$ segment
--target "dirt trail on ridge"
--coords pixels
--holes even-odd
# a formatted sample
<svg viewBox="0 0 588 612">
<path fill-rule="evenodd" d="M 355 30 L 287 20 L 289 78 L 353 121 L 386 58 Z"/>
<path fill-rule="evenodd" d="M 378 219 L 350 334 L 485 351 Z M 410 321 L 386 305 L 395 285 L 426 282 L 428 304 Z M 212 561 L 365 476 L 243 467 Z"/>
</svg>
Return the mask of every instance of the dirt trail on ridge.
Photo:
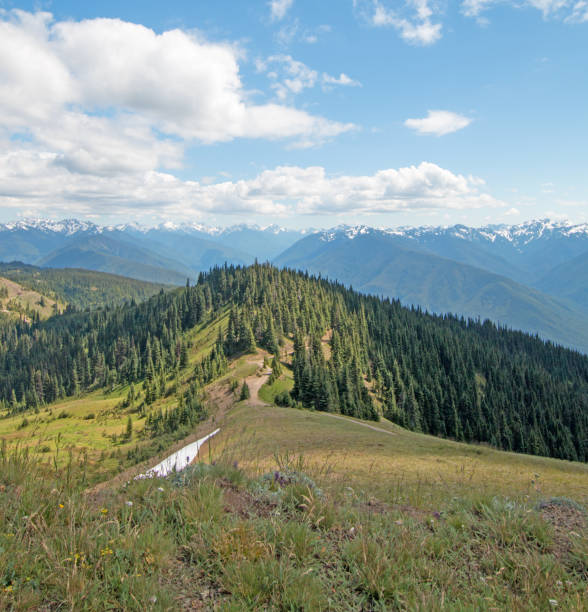
<svg viewBox="0 0 588 612">
<path fill-rule="evenodd" d="M 258 369 L 256 373 L 244 379 L 250 389 L 250 397 L 247 403 L 254 406 L 267 406 L 270 405 L 259 397 L 259 389 L 267 382 L 272 370 L 268 367 L 262 370 L 263 366 L 263 355 L 253 355 L 251 359 L 247 362 L 257 365 Z"/>
</svg>

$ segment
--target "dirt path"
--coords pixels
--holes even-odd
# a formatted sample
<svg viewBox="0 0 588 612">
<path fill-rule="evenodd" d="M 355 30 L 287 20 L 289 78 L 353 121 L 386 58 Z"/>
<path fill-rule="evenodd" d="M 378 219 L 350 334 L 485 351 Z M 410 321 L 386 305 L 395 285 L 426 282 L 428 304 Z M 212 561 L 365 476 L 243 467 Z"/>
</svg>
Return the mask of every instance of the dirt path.
<svg viewBox="0 0 588 612">
<path fill-rule="evenodd" d="M 257 355 L 252 355 L 251 359 L 248 359 L 248 363 L 255 364 L 258 368 L 255 374 L 245 378 L 245 379 L 250 391 L 250 399 L 246 401 L 249 405 L 256 406 L 268 406 L 267 402 L 263 401 L 259 396 L 259 389 L 267 382 L 272 370 L 268 367 L 262 370 L 264 361 L 264 355 L 255 354 Z"/>
</svg>

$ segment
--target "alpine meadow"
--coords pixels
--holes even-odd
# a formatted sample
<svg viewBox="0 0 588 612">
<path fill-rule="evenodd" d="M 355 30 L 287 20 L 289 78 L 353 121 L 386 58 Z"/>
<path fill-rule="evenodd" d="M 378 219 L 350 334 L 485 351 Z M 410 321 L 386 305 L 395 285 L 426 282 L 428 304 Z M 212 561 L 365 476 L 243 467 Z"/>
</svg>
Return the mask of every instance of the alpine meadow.
<svg viewBox="0 0 588 612">
<path fill-rule="evenodd" d="M 473 612 L 588 611 L 588 181 L 585 167 L 588 118 L 588 5 L 579 0 L 325 0 L 275 0 L 142 3 L 0 0 L 0 611 L 77 611 Z"/>
</svg>

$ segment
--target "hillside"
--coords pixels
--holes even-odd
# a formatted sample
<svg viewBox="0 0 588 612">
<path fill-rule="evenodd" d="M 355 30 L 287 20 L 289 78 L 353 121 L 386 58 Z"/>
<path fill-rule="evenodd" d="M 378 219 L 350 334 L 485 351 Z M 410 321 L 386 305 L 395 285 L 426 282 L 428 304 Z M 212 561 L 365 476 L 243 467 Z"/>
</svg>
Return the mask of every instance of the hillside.
<svg viewBox="0 0 588 612">
<path fill-rule="evenodd" d="M 218 268 L 203 276 L 197 286 L 159 294 L 142 304 L 54 318 L 31 329 L 26 326 L 0 328 L 0 398 L 13 415 L 32 410 L 47 403 L 85 390 L 144 381 L 146 407 L 166 393 L 166 379 L 187 361 L 185 335 L 198 324 L 203 324 L 225 312 L 227 326 L 217 330 L 216 346 L 197 370 L 199 385 L 212 381 L 233 355 L 252 350 L 258 343 L 277 356 L 281 342 L 292 342 L 294 387 L 280 402 L 377 421 L 382 416 L 410 429 L 467 441 L 483 441 L 505 449 L 585 461 L 588 455 L 588 394 L 588 358 L 516 332 L 499 329 L 490 324 L 449 317 L 437 317 L 404 308 L 398 303 L 362 296 L 337 285 L 266 265 L 246 268 Z M 189 414 L 199 409 L 194 389 L 180 407 Z M 155 431 L 170 418 L 170 428 L 176 422 L 169 415 L 151 424 Z M 322 351 L 324 337 L 329 338 L 327 352 Z"/>
<path fill-rule="evenodd" d="M 537 288 L 547 293 L 558 296 L 562 299 L 574 304 L 575 307 L 588 313 L 588 251 L 571 260 L 557 266 L 536 283 Z"/>
<path fill-rule="evenodd" d="M 135 301 L 142 301 L 164 289 L 168 289 L 170 285 L 156 284 L 120 276 L 90 270 L 63 268 L 42 268 L 16 262 L 10 263 L 0 263 L 0 275 L 13 281 L 29 289 L 36 291 L 79 309 L 89 308 L 93 309 Z"/>
<path fill-rule="evenodd" d="M 40 319 L 46 319 L 64 309 L 64 304 L 59 302 L 59 299 L 53 299 L 44 291 L 40 292 L 5 277 L 2 270 L 0 270 L 0 313 L 11 318 L 23 318 L 29 321 L 37 317 Z"/>
<path fill-rule="evenodd" d="M 237 265 L 253 264 L 254 256 L 246 252 L 239 250 L 238 246 L 224 245 L 215 241 L 208 235 L 195 232 L 185 232 L 180 230 L 172 231 L 162 227 L 141 231 L 134 231 L 128 230 L 119 234 L 124 237 L 130 234 L 135 242 L 144 248 L 167 258 L 172 258 L 191 270 L 191 277 L 197 277 L 198 272 L 207 270 L 214 266 L 221 265 L 227 262 Z"/>
<path fill-rule="evenodd" d="M 336 280 L 362 292 L 398 299 L 405 304 L 418 306 L 434 313 L 453 313 L 465 317 L 489 319 L 499 324 L 531 333 L 583 352 L 588 352 L 588 317 L 550 296 L 501 276 L 428 253 L 418 252 L 407 247 L 408 243 L 383 232 L 366 228 L 363 233 L 352 233 L 343 231 L 314 234 L 298 242 L 275 260 L 276 265 L 304 270 Z"/>
<path fill-rule="evenodd" d="M 156 283 L 178 284 L 185 284 L 186 279 L 195 276 L 194 272 L 180 263 L 146 250 L 128 241 L 104 235 L 96 235 L 87 237 L 73 239 L 65 246 L 48 254 L 38 262 L 41 267 L 67 268 L 73 265 L 79 268 L 104 272 Z"/>
<path fill-rule="evenodd" d="M 153 433 L 153 414 L 177 414 L 196 378 L 202 384 L 203 365 L 231 314 L 225 308 L 185 332 L 180 369 L 166 377 L 166 390 L 145 406 L 148 389 L 123 385 L 46 405 L 39 414 L 0 419 L 0 437 L 21 445 L 19 452 L 0 447 L 0 544 L 5 554 L 0 557 L 0 607 L 17 609 L 55 607 L 140 610 L 238 609 L 315 610 L 439 609 L 440 600 L 447 609 L 549 609 L 551 600 L 565 610 L 582 610 L 586 583 L 587 521 L 582 505 L 588 503 L 588 467 L 578 463 L 514 454 L 410 432 L 384 419 L 376 425 L 337 414 L 277 407 L 261 399 L 293 386 L 292 342 L 284 340 L 282 374 L 270 383 L 264 363 L 271 355 L 261 348 L 235 357 L 212 374 L 213 382 L 203 384 L 201 414 L 172 433 Z M 198 461 L 181 473 L 164 479 L 133 480 L 173 450 L 219 428 L 222 432 L 203 447 Z M 253 390 L 250 400 L 239 401 L 237 390 L 244 380 Z M 170 448 L 176 435 L 188 436 Z"/>
</svg>

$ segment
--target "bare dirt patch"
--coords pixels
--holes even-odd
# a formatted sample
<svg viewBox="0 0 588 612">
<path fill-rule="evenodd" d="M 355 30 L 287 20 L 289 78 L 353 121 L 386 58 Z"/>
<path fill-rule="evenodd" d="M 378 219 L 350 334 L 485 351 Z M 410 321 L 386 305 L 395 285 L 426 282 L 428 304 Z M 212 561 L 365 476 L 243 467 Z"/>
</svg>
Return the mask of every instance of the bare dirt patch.
<svg viewBox="0 0 588 612">
<path fill-rule="evenodd" d="M 579 538 L 586 534 L 587 522 L 587 518 L 585 512 L 571 504 L 564 501 L 555 500 L 541 503 L 540 506 L 540 513 L 543 519 L 553 527 L 554 533 L 554 552 L 557 557 L 567 556 L 572 548 L 572 538 Z"/>
</svg>

